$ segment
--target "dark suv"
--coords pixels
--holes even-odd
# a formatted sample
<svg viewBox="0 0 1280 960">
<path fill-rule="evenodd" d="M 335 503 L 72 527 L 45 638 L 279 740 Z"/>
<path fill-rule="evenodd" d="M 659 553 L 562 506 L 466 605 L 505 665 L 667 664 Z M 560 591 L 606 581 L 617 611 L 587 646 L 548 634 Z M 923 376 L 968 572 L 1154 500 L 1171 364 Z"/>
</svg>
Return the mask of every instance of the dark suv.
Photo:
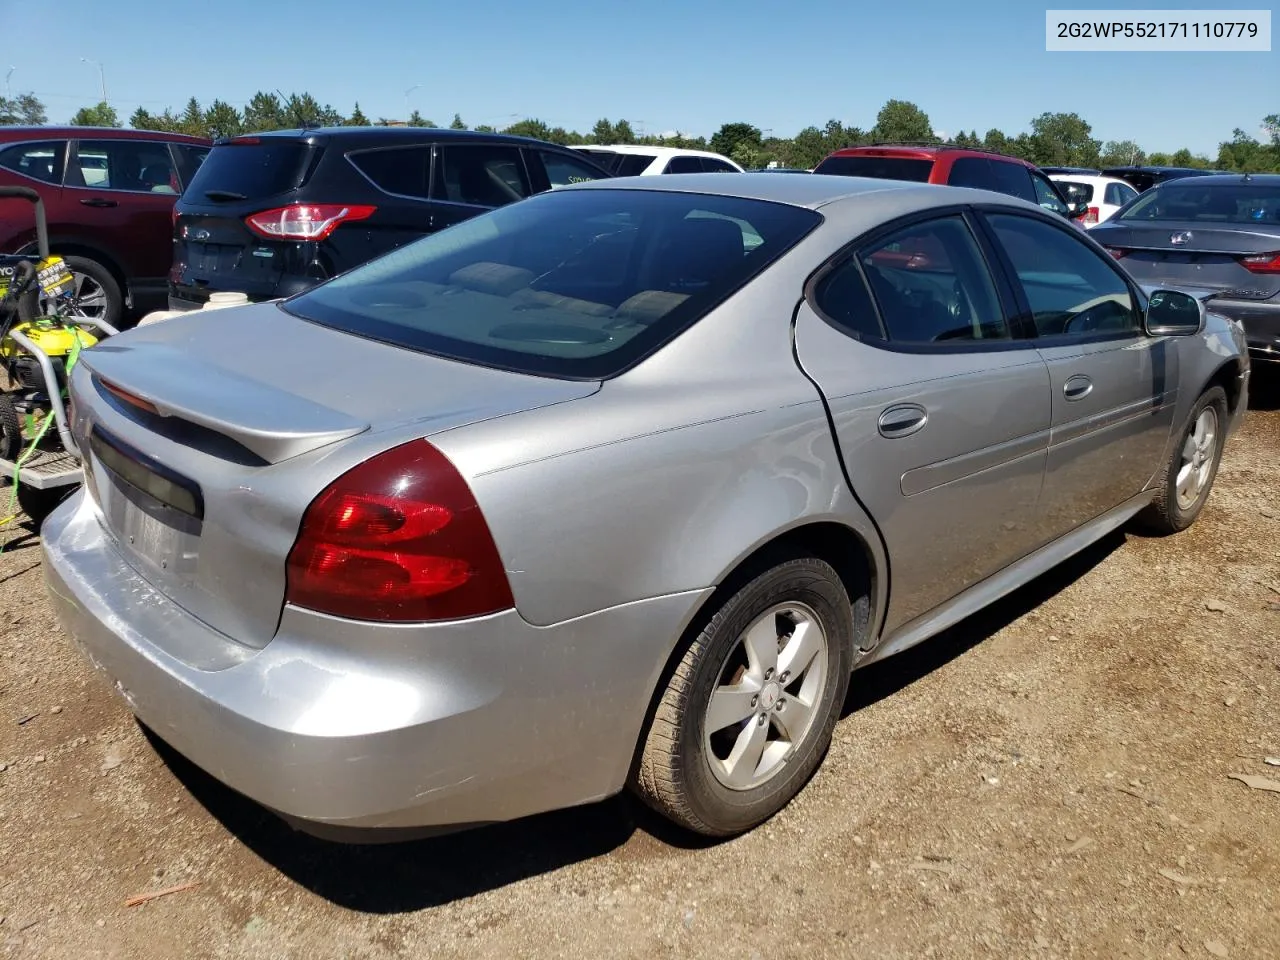
<svg viewBox="0 0 1280 960">
<path fill-rule="evenodd" d="M 814 173 L 902 180 L 984 189 L 1019 197 L 1079 223 L 1087 213 L 1087 205 L 1070 203 L 1048 177 L 1032 164 L 1018 158 L 972 149 L 946 146 L 886 144 L 842 149 L 831 154 L 814 168 Z"/>
<path fill-rule="evenodd" d="M 46 210 L 51 249 L 65 258 L 76 277 L 79 302 L 76 311 L 119 326 L 129 308 L 140 310 L 164 304 L 167 273 L 172 259 L 171 222 L 173 203 L 211 148 L 210 141 L 184 135 L 115 128 L 0 126 L 0 185 L 32 187 L 40 194 Z M 31 206 L 24 201 L 0 201 L 0 252 L 25 254 L 35 251 L 35 230 Z"/>
<path fill-rule="evenodd" d="M 496 207 L 569 183 L 610 177 L 610 173 L 589 158 L 557 145 L 523 137 L 429 128 L 338 128 L 270 132 L 219 141 L 175 207 L 168 306 L 175 310 L 200 308 L 213 292 L 242 292 L 255 302 L 290 296 L 402 245 Z"/>
</svg>

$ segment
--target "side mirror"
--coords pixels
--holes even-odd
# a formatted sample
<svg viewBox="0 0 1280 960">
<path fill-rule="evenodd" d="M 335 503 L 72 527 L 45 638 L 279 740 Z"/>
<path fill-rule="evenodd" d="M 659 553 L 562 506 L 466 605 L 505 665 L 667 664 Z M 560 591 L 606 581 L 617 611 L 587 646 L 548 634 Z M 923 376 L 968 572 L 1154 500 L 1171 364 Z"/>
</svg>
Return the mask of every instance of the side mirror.
<svg viewBox="0 0 1280 960">
<path fill-rule="evenodd" d="M 1203 303 L 1194 296 L 1175 290 L 1156 290 L 1150 294 L 1144 323 L 1147 334 L 1153 336 L 1192 336 L 1198 334 L 1203 327 L 1206 313 Z"/>
<path fill-rule="evenodd" d="M 1089 208 L 1088 203 L 1083 201 L 1072 201 L 1068 203 L 1069 215 L 1071 219 L 1078 219 L 1087 215 Z"/>
</svg>

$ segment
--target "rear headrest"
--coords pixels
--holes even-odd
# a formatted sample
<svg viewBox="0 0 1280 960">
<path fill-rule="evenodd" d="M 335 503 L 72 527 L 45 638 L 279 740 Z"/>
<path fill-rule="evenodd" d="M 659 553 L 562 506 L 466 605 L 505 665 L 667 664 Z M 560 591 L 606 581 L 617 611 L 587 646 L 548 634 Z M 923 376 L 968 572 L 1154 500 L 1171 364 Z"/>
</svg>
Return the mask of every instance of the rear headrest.
<svg viewBox="0 0 1280 960">
<path fill-rule="evenodd" d="M 619 305 L 614 313 L 614 317 L 622 323 L 650 324 L 664 316 L 688 298 L 686 294 L 655 290 L 646 290 L 632 296 Z"/>
<path fill-rule="evenodd" d="M 536 276 L 532 271 L 508 265 L 484 261 L 471 264 L 456 271 L 449 278 L 451 283 L 469 290 L 491 294 L 497 296 L 508 296 L 530 284 Z"/>
</svg>

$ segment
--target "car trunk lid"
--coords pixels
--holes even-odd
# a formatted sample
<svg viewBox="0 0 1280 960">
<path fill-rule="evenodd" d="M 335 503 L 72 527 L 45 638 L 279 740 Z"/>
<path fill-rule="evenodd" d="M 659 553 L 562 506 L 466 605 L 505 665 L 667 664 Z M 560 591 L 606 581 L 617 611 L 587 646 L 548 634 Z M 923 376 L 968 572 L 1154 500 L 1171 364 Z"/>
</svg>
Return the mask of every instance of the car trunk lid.
<svg viewBox="0 0 1280 960">
<path fill-rule="evenodd" d="M 246 646 L 261 647 L 274 635 L 286 593 L 285 562 L 306 508 L 328 483 L 368 454 L 413 436 L 423 437 L 482 420 L 588 396 L 600 388 L 597 381 L 567 381 L 506 372 L 434 357 L 328 329 L 265 304 L 246 308 L 193 313 L 136 329 L 84 352 L 73 376 L 75 433 L 85 456 L 86 483 L 103 525 L 128 563 L 162 593 L 198 619 Z"/>
<path fill-rule="evenodd" d="M 1194 221 L 1163 221 L 1157 224 L 1131 224 L 1113 219 L 1095 230 L 1093 235 L 1141 282 L 1194 286 L 1219 291 L 1238 291 L 1244 299 L 1264 299 L 1280 292 L 1280 269 L 1267 269 L 1264 265 L 1280 256 L 1280 228 L 1243 225 L 1216 226 Z"/>
</svg>

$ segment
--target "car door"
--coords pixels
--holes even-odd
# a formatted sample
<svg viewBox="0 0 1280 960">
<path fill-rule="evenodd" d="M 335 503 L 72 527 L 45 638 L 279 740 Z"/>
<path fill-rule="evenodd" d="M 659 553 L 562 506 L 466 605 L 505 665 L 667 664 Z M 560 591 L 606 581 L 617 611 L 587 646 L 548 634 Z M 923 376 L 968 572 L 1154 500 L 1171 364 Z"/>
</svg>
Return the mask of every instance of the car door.
<svg viewBox="0 0 1280 960">
<path fill-rule="evenodd" d="M 1052 422 L 1041 523 L 1047 536 L 1057 537 L 1097 517 L 1139 493 L 1158 468 L 1172 424 L 1178 379 L 1177 354 L 1165 338 L 1148 337 L 1143 330 L 1141 298 L 1104 252 L 1099 251 L 1065 221 L 1012 210 L 988 211 L 983 214 L 1013 283 L 1021 311 L 1036 335 L 1037 349 L 1048 365 L 1051 380 Z"/>
<path fill-rule="evenodd" d="M 450 143 L 436 146 L 432 177 L 431 196 L 432 201 L 431 230 L 440 230 L 489 210 L 528 197 L 531 191 L 528 173 L 519 147 L 500 143 Z"/>
<path fill-rule="evenodd" d="M 132 283 L 163 284 L 172 262 L 172 209 L 181 186 L 167 142 L 120 138 L 116 139 L 83 139 L 72 141 L 64 188 L 65 206 L 77 209 L 77 234 L 91 244 L 115 256 Z"/>
<path fill-rule="evenodd" d="M 1031 551 L 1037 545 L 1035 524 L 1047 450 L 1050 410 L 1048 371 L 1032 343 L 1018 337 L 1008 318 L 1013 300 L 990 270 L 989 257 L 965 212 L 956 211 L 895 226 L 862 242 L 826 267 L 811 284 L 796 320 L 796 358 L 826 399 L 851 486 L 880 527 L 890 556 L 892 588 L 886 626 L 890 631 L 939 605 Z"/>
</svg>

